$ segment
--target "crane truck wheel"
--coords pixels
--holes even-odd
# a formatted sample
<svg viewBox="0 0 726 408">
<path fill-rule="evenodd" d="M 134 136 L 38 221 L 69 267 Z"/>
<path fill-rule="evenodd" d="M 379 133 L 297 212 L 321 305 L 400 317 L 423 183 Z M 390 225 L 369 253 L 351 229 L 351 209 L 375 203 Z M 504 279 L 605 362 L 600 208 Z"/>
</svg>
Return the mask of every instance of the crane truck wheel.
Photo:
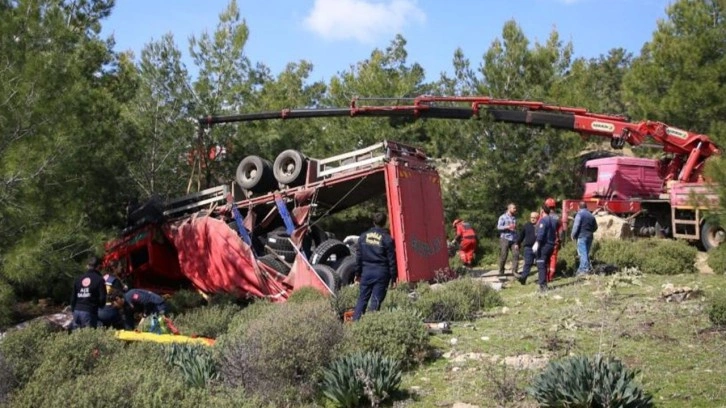
<svg viewBox="0 0 726 408">
<path fill-rule="evenodd" d="M 351 252 L 347 245 L 338 240 L 332 239 L 328 239 L 314 249 L 311 259 L 311 264 L 315 265 L 318 264 L 327 264 L 333 266 L 334 268 L 338 266 L 343 259 L 351 254 Z"/>
<path fill-rule="evenodd" d="M 340 285 L 345 286 L 353 284 L 355 279 L 355 274 L 357 266 L 357 260 L 355 255 L 351 255 L 343 259 L 342 261 L 336 270 L 336 274 L 337 274 L 340 280 Z"/>
<path fill-rule="evenodd" d="M 322 264 L 313 265 L 313 268 L 316 273 L 330 290 L 335 293 L 340 287 L 340 280 L 336 274 L 334 269 L 327 265 Z"/>
<path fill-rule="evenodd" d="M 285 150 L 276 157 L 273 166 L 273 171 L 275 179 L 281 184 L 284 184 L 292 187 L 304 184 L 307 171 L 307 159 L 303 154 L 295 150 Z"/>
<path fill-rule="evenodd" d="M 242 188 L 257 193 L 265 193 L 275 189 L 275 181 L 271 162 L 258 156 L 252 155 L 244 158 L 239 164 L 236 171 L 236 182 Z"/>
<path fill-rule="evenodd" d="M 701 229 L 701 242 L 705 250 L 708 251 L 721 245 L 726 241 L 726 232 L 723 227 L 714 224 L 709 222 L 703 222 Z"/>
</svg>

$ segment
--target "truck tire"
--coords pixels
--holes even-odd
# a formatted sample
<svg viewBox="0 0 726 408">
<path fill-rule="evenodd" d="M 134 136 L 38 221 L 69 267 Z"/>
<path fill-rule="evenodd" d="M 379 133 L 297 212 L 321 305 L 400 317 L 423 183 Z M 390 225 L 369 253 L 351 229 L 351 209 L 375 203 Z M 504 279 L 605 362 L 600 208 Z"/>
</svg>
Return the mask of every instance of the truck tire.
<svg viewBox="0 0 726 408">
<path fill-rule="evenodd" d="M 336 293 L 340 287 L 340 281 L 333 268 L 327 265 L 322 264 L 313 265 L 313 268 L 317 275 L 318 275 L 328 288 L 330 288 L 333 293 Z"/>
<path fill-rule="evenodd" d="M 239 164 L 236 171 L 236 183 L 242 188 L 257 193 L 265 193 L 274 189 L 275 185 L 271 162 L 258 156 L 252 155 L 244 158 Z"/>
<path fill-rule="evenodd" d="M 705 250 L 708 251 L 712 249 L 717 247 L 722 244 L 726 241 L 726 232 L 723 227 L 714 224 L 709 222 L 703 222 L 701 229 L 701 242 Z"/>
<path fill-rule="evenodd" d="M 336 270 L 336 274 L 338 275 L 340 282 L 341 287 L 353 284 L 355 280 L 355 274 L 357 267 L 357 259 L 355 255 L 351 255 L 343 259 L 340 264 Z"/>
<path fill-rule="evenodd" d="M 337 267 L 343 259 L 351 254 L 350 249 L 341 241 L 333 239 L 328 239 L 314 249 L 311 259 L 311 264 L 315 265 L 318 264 L 326 264 L 334 267 Z"/>
<path fill-rule="evenodd" d="M 284 151 L 278 155 L 273 164 L 273 173 L 275 178 L 278 182 L 292 187 L 304 184 L 307 171 L 307 158 L 301 153 L 299 151 L 290 149 Z"/>
<path fill-rule="evenodd" d="M 258 261 L 272 268 L 276 271 L 282 274 L 287 276 L 290 272 L 290 268 L 283 262 L 272 254 L 269 254 L 258 258 Z"/>
<path fill-rule="evenodd" d="M 280 228 L 276 229 L 267 234 L 266 245 L 276 250 L 289 251 L 295 251 L 289 238 L 290 236 L 283 227 Z"/>
</svg>

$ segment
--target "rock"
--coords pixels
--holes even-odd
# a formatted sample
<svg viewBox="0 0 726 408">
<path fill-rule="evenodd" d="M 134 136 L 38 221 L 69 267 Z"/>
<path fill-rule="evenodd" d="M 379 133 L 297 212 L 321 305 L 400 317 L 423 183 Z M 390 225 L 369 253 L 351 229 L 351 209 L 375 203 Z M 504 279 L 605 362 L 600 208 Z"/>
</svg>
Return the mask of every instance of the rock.
<svg viewBox="0 0 726 408">
<path fill-rule="evenodd" d="M 697 288 L 692 288 L 687 286 L 677 287 L 671 283 L 663 284 L 660 296 L 667 302 L 681 302 L 701 293 L 701 291 Z"/>
<path fill-rule="evenodd" d="M 440 290 L 442 287 L 443 289 L 443 284 L 437 283 L 430 285 L 429 289 L 433 291 Z"/>
<path fill-rule="evenodd" d="M 501 313 L 503 314 L 507 314 L 509 312 L 509 308 L 505 306 L 503 308 L 502 306 Z"/>
<path fill-rule="evenodd" d="M 551 299 L 556 300 L 561 300 L 564 298 L 560 295 L 555 295 L 551 297 Z"/>
<path fill-rule="evenodd" d="M 450 370 L 453 372 L 457 372 L 461 370 L 461 367 L 454 367 Z"/>
<path fill-rule="evenodd" d="M 449 351 L 442 354 L 443 359 L 444 358 L 447 359 L 453 358 L 452 357 L 454 353 L 453 351 Z"/>
<path fill-rule="evenodd" d="M 488 341 L 491 339 L 487 336 L 482 336 L 481 339 L 483 341 Z"/>
<path fill-rule="evenodd" d="M 458 343 L 458 339 L 456 338 L 451 338 L 450 341 L 450 343 L 452 346 L 457 344 Z"/>
<path fill-rule="evenodd" d="M 481 408 L 477 405 L 474 405 L 466 403 L 461 402 L 457 402 L 452 405 L 452 408 Z"/>
<path fill-rule="evenodd" d="M 594 234 L 594 240 L 613 239 L 624 239 L 632 236 L 632 232 L 630 226 L 626 220 L 620 217 L 611 214 L 603 213 L 596 213 L 595 216 L 598 227 L 597 231 Z"/>
</svg>

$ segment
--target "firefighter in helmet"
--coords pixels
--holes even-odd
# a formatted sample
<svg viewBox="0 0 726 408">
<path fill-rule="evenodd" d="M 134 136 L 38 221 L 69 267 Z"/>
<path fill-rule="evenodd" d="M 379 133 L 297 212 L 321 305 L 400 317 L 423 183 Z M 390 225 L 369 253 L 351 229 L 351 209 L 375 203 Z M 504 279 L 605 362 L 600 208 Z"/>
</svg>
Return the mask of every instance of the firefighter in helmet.
<svg viewBox="0 0 726 408">
<path fill-rule="evenodd" d="M 457 218 L 452 224 L 456 231 L 454 241 L 454 243 L 458 245 L 460 258 L 466 267 L 472 267 L 474 261 L 477 244 L 476 232 L 469 223 Z"/>
<path fill-rule="evenodd" d="M 546 266 L 547 273 L 546 274 L 546 282 L 551 282 L 554 278 L 558 256 L 558 251 L 562 242 L 563 226 L 556 210 L 556 200 L 550 196 L 544 201 L 543 211 L 540 212 L 540 221 L 544 216 L 551 217 L 555 221 L 554 225 L 556 229 L 555 234 L 555 242 L 553 250 L 548 263 Z M 544 209 L 550 210 L 546 213 L 545 213 Z"/>
</svg>

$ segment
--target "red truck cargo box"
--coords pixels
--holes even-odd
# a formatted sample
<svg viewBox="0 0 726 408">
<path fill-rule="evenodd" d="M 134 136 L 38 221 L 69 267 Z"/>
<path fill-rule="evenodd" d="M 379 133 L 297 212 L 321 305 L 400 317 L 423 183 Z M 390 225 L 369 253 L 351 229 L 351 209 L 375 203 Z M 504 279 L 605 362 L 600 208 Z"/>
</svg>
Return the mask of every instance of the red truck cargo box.
<svg viewBox="0 0 726 408">
<path fill-rule="evenodd" d="M 399 281 L 430 281 L 436 277 L 436 272 L 449 267 L 446 243 L 443 202 L 441 196 L 440 178 L 435 169 L 428 167 L 413 167 L 402 161 L 391 161 L 385 165 L 386 184 L 391 233 L 395 241 Z"/>
<path fill-rule="evenodd" d="M 659 176 L 657 160 L 652 159 L 628 157 L 611 157 L 587 161 L 588 172 L 592 169 L 597 169 L 596 179 L 585 184 L 584 198 L 588 199 L 598 197 L 602 198 L 621 199 L 639 198 L 644 199 L 657 199 L 663 189 L 663 179 Z"/>
</svg>

